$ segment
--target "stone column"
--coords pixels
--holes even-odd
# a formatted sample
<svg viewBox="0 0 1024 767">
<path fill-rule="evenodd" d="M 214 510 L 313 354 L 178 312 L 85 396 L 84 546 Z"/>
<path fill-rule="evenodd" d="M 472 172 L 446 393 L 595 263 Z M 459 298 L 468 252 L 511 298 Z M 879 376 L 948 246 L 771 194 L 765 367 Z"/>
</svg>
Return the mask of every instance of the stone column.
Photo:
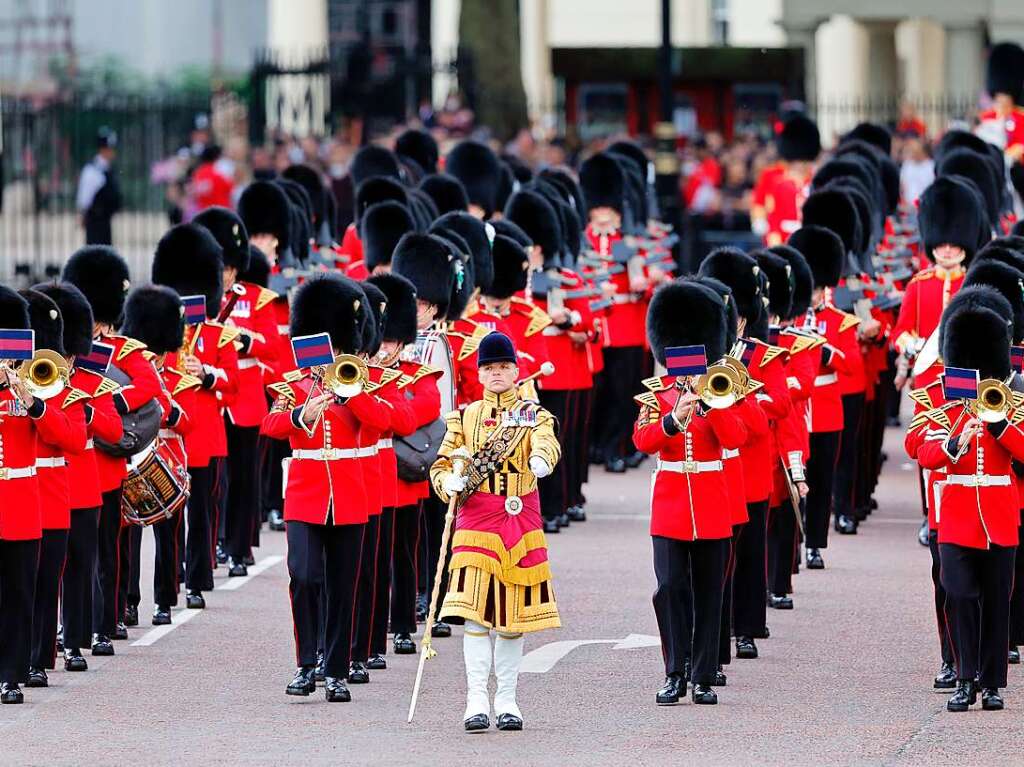
<svg viewBox="0 0 1024 767">
<path fill-rule="evenodd" d="M 551 114 L 554 108 L 551 51 L 548 30 L 548 0 L 520 0 L 521 67 L 524 87 L 527 97 L 529 116 L 534 119 L 541 119 Z"/>
<path fill-rule="evenodd" d="M 432 93 L 435 108 L 440 108 L 451 90 L 457 88 L 457 75 L 448 69 L 457 54 L 461 0 L 436 0 L 432 3 L 431 14 L 431 47 L 434 69 Z"/>
<path fill-rule="evenodd" d="M 868 38 L 866 95 L 873 99 L 894 97 L 902 90 L 901 75 L 897 54 L 895 34 L 896 26 L 895 22 L 871 22 L 864 24 Z"/>
<path fill-rule="evenodd" d="M 971 98 L 977 95 L 984 83 L 984 55 L 982 29 L 980 22 L 966 22 L 959 24 L 944 24 L 946 36 L 945 53 L 946 92 L 953 98 Z"/>
</svg>

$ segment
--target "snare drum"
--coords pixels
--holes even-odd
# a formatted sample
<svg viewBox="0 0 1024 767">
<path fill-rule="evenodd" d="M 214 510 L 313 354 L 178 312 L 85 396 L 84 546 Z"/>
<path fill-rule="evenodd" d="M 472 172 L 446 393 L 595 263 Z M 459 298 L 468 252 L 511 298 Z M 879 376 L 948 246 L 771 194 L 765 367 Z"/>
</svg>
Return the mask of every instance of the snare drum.
<svg viewBox="0 0 1024 767">
<path fill-rule="evenodd" d="M 136 455 L 129 461 L 127 475 L 122 484 L 122 495 L 121 512 L 125 520 L 133 524 L 147 526 L 171 517 L 185 505 L 189 495 L 189 477 L 186 466 L 179 460 L 163 439 L 158 437 L 147 449 Z"/>
</svg>

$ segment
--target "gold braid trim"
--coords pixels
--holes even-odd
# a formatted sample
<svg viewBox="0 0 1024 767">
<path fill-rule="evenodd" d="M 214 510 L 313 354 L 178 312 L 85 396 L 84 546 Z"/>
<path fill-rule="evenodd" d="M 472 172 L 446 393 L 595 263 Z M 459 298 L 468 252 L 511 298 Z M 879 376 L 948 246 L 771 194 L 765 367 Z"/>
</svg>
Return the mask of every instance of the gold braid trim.
<svg viewBox="0 0 1024 767">
<path fill-rule="evenodd" d="M 450 563 L 450 570 L 454 571 L 460 568 L 473 567 L 489 573 L 505 583 L 512 583 L 524 586 L 533 586 L 552 579 L 549 562 L 544 562 L 529 568 L 521 568 L 517 566 L 507 570 L 502 568 L 496 560 L 484 554 L 477 552 L 457 552 L 452 555 Z"/>
<path fill-rule="evenodd" d="M 518 562 L 531 551 L 547 548 L 543 530 L 533 530 L 526 533 L 510 550 L 506 548 L 501 538 L 498 534 L 469 530 L 455 530 L 452 544 L 453 550 L 461 546 L 485 549 L 494 553 L 499 560 L 477 552 L 458 552 L 453 555 L 450 569 L 455 569 L 456 558 L 471 559 L 458 566 L 471 564 L 498 576 L 505 581 L 533 585 L 551 578 L 550 568 L 547 562 L 526 569 L 518 567 Z M 533 579 L 535 576 L 537 580 L 524 581 L 519 578 Z M 476 561 L 476 557 L 484 560 L 485 564 Z M 546 571 L 546 575 L 541 576 L 542 571 Z"/>
</svg>

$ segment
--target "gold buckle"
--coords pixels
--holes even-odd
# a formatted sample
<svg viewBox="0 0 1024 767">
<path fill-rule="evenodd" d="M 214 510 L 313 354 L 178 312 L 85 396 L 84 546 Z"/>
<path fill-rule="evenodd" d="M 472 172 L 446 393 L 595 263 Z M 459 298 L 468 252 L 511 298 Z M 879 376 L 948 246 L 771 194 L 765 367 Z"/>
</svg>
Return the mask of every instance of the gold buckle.
<svg viewBox="0 0 1024 767">
<path fill-rule="evenodd" d="M 325 448 L 321 451 L 323 460 L 328 461 L 333 461 L 338 459 L 338 448 Z"/>
<path fill-rule="evenodd" d="M 697 469 L 697 462 L 692 460 L 688 460 L 683 462 L 683 473 L 695 473 Z"/>
<path fill-rule="evenodd" d="M 0 468 L 0 481 L 4 481 L 8 479 L 9 475 L 9 468 Z"/>
</svg>

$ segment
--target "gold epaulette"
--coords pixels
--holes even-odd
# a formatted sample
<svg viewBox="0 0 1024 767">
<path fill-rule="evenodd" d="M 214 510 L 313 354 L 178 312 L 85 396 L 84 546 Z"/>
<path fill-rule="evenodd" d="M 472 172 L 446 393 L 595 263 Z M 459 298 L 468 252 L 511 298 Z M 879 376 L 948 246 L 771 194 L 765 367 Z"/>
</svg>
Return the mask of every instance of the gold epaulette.
<svg viewBox="0 0 1024 767">
<path fill-rule="evenodd" d="M 463 317 L 466 319 L 470 319 L 474 316 L 478 314 L 482 311 L 478 303 L 476 302 L 472 302 L 467 307 L 463 313 Z"/>
<path fill-rule="evenodd" d="M 368 393 L 375 392 L 396 379 L 401 378 L 403 374 L 398 370 L 391 368 L 378 368 L 382 371 L 380 381 L 377 382 L 367 381 L 363 389 Z"/>
<path fill-rule="evenodd" d="M 860 324 L 861 320 L 855 315 L 849 314 L 844 312 L 840 312 L 842 316 L 842 320 L 839 327 L 839 332 L 841 333 L 852 327 L 855 327 Z"/>
<path fill-rule="evenodd" d="M 76 388 L 70 388 L 67 392 L 61 406 L 65 408 L 78 402 L 90 399 L 90 395 L 86 392 Z"/>
<path fill-rule="evenodd" d="M 524 333 L 527 338 L 540 332 L 551 325 L 552 321 L 548 314 L 538 307 L 534 305 L 529 305 L 529 323 Z"/>
<path fill-rule="evenodd" d="M 283 398 L 291 404 L 294 404 L 296 400 L 296 396 L 291 384 L 285 381 L 270 384 L 267 388 L 277 397 Z"/>
<path fill-rule="evenodd" d="M 403 388 L 416 382 L 428 375 L 443 372 L 438 369 L 425 365 L 420 365 L 418 369 L 413 374 L 404 374 L 397 385 L 398 388 Z"/>
<path fill-rule="evenodd" d="M 928 420 L 941 426 L 946 429 L 949 429 L 953 426 L 947 410 L 960 405 L 957 401 L 940 407 L 925 411 L 921 414 Z"/>
<path fill-rule="evenodd" d="M 146 345 L 134 339 L 126 337 L 122 337 L 126 339 L 117 354 L 116 358 L 118 361 L 122 360 L 131 353 L 135 351 L 143 351 L 147 349 Z"/>
<path fill-rule="evenodd" d="M 147 349 L 141 352 L 146 360 L 151 362 L 159 356 Z"/>
<path fill-rule="evenodd" d="M 759 367 L 764 367 L 779 356 L 785 354 L 787 350 L 782 347 L 772 345 L 768 345 L 759 364 Z"/>
<path fill-rule="evenodd" d="M 118 390 L 120 386 L 117 382 L 100 374 L 102 380 L 94 391 L 92 396 L 96 397 L 112 393 Z"/>
<path fill-rule="evenodd" d="M 300 380 L 305 377 L 305 374 L 300 370 L 287 371 L 283 376 L 283 382 L 293 383 Z"/>
<path fill-rule="evenodd" d="M 192 389 L 200 387 L 202 383 L 200 379 L 177 370 L 173 370 L 180 376 L 171 395 L 175 396 L 182 392 Z"/>
<path fill-rule="evenodd" d="M 464 360 L 476 352 L 482 339 L 492 331 L 482 325 L 475 324 L 472 334 L 458 334 L 465 339 L 459 352 L 458 359 L 460 361 Z"/>
<path fill-rule="evenodd" d="M 222 348 L 228 344 L 233 342 L 241 334 L 241 330 L 236 327 L 230 326 L 221 326 L 211 323 L 215 327 L 220 327 L 220 335 L 217 344 L 218 348 Z"/>
<path fill-rule="evenodd" d="M 814 348 L 820 343 L 825 341 L 819 337 L 812 337 L 799 334 L 792 334 L 793 341 L 790 350 L 791 355 L 795 355 L 803 351 Z"/>
<path fill-rule="evenodd" d="M 908 432 L 912 431 L 928 422 L 927 411 L 923 411 L 914 416 L 908 428 Z"/>
<path fill-rule="evenodd" d="M 649 391 L 634 396 L 634 401 L 639 405 L 660 411 L 660 403 L 655 393 Z"/>
<path fill-rule="evenodd" d="M 927 387 L 922 387 L 911 390 L 908 396 L 914 402 L 927 410 L 932 408 L 932 403 L 930 395 L 928 394 Z"/>
<path fill-rule="evenodd" d="M 642 384 L 648 391 L 657 393 L 669 389 L 670 385 L 664 383 L 661 377 L 653 377 L 642 380 Z"/>
<path fill-rule="evenodd" d="M 764 383 L 751 378 L 745 392 L 744 396 L 750 395 L 755 393 L 764 387 Z"/>
<path fill-rule="evenodd" d="M 908 283 L 908 285 L 911 283 L 925 280 L 935 276 L 935 271 L 934 267 L 929 267 L 922 270 L 915 274 Z"/>
<path fill-rule="evenodd" d="M 260 310 L 275 300 L 278 296 L 278 294 L 266 288 L 260 287 L 255 304 L 255 309 Z"/>
</svg>

